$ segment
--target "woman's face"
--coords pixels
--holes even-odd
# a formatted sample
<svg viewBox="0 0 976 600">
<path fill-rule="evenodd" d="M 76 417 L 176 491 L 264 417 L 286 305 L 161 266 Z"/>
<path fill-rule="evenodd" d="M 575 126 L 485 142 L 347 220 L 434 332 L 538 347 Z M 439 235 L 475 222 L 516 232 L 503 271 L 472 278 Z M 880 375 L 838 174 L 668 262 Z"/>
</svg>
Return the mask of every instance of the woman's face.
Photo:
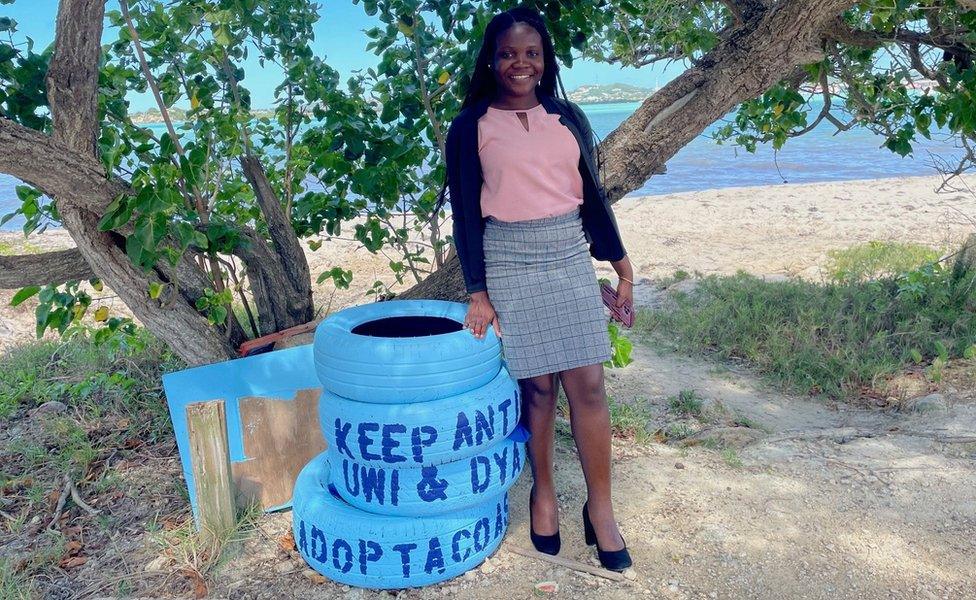
<svg viewBox="0 0 976 600">
<path fill-rule="evenodd" d="M 534 94 L 535 88 L 541 80 L 544 70 L 544 62 L 542 38 L 534 28 L 524 23 L 517 23 L 498 36 L 496 43 L 496 49 L 493 61 L 493 70 L 500 94 L 511 97 L 522 97 Z"/>
</svg>

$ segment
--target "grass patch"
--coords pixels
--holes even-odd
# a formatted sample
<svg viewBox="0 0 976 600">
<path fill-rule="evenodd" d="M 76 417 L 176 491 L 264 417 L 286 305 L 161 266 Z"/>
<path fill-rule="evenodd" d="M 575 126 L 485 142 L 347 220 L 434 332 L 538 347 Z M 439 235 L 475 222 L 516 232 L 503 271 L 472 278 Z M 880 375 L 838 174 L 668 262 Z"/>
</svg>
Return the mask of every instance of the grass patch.
<svg viewBox="0 0 976 600">
<path fill-rule="evenodd" d="M 683 415 L 696 417 L 701 416 L 704 400 L 695 390 L 681 390 L 678 395 L 670 397 L 668 401 L 669 408 Z"/>
<path fill-rule="evenodd" d="M 22 571 L 18 572 L 15 568 L 12 560 L 5 557 L 0 557 L 0 598 L 7 600 L 29 600 L 38 596 L 31 581 Z"/>
<path fill-rule="evenodd" d="M 170 559 L 173 570 L 188 574 L 194 579 L 202 580 L 209 574 L 234 556 L 235 549 L 255 531 L 256 521 L 263 515 L 263 510 L 257 504 L 241 509 L 234 527 L 228 531 L 213 535 L 197 531 L 193 519 L 189 519 L 173 529 L 165 530 L 153 524 L 150 525 L 150 538 L 154 544 L 158 546 L 162 555 Z"/>
<path fill-rule="evenodd" d="M 163 345 L 143 329 L 132 335 L 118 333 L 107 342 L 96 344 L 82 335 L 66 339 L 37 342 L 14 349 L 0 358 L 0 419 L 8 418 L 21 409 L 29 409 L 50 401 L 59 401 L 80 412 L 87 419 L 99 419 L 109 416 L 116 420 L 128 418 L 130 425 L 152 424 L 154 429 L 168 430 L 168 416 L 159 383 L 162 373 L 181 368 L 181 364 Z M 66 429 L 55 433 L 66 434 L 72 433 Z"/>
<path fill-rule="evenodd" d="M 873 241 L 845 249 L 828 251 L 829 261 L 827 267 L 828 274 L 835 282 L 861 282 L 873 279 L 897 276 L 938 260 L 940 256 L 940 251 L 924 245 L 911 243 Z"/>
<path fill-rule="evenodd" d="M 743 462 L 735 450 L 731 448 L 723 449 L 721 453 L 723 459 L 728 466 L 734 468 L 740 468 L 743 466 Z"/>
<path fill-rule="evenodd" d="M 686 423 L 680 422 L 673 422 L 666 425 L 661 432 L 665 441 L 675 441 L 687 438 L 695 433 L 695 429 Z"/>
<path fill-rule="evenodd" d="M 648 430 L 648 426 L 652 421 L 652 414 L 649 403 L 646 398 L 637 398 L 631 403 L 618 402 L 609 396 L 610 423 L 612 435 L 619 438 L 628 439 L 640 444 L 647 444 L 653 440 L 653 436 Z"/>
<path fill-rule="evenodd" d="M 768 282 L 743 273 L 730 277 L 713 276 L 703 279 L 692 294 L 675 294 L 673 310 L 643 312 L 635 327 L 657 335 L 658 339 L 680 351 L 713 353 L 719 357 L 744 359 L 775 382 L 802 393 L 822 393 L 835 398 L 854 399 L 889 376 L 913 365 L 929 365 L 930 377 L 938 377 L 946 360 L 976 354 L 976 271 L 972 258 L 963 251 L 952 265 L 933 263 L 896 277 L 860 282 L 809 283 L 800 281 Z M 968 254 L 976 255 L 975 247 Z"/>
<path fill-rule="evenodd" d="M 646 398 L 640 397 L 629 403 L 616 401 L 612 396 L 607 397 L 610 415 L 611 434 L 614 438 L 631 440 L 639 444 L 648 444 L 654 440 L 653 432 L 648 430 L 650 424 L 653 420 L 652 405 Z M 558 441 L 569 443 L 575 443 L 571 428 L 569 404 L 561 387 L 557 398 L 555 431 L 555 435 Z"/>
<path fill-rule="evenodd" d="M 0 240 L 0 256 L 5 256 L 23 254 L 35 254 L 40 252 L 42 249 L 28 242 L 24 242 L 18 245 Z"/>
</svg>

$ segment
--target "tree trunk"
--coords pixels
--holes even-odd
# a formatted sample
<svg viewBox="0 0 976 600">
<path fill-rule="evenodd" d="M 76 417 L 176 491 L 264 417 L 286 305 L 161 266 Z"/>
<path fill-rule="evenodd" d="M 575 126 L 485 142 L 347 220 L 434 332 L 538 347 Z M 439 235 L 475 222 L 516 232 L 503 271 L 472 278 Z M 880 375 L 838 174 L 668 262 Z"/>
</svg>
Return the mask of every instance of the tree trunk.
<svg viewBox="0 0 976 600">
<path fill-rule="evenodd" d="M 135 267 L 122 248 L 116 245 L 113 234 L 97 230 L 98 217 L 76 206 L 70 202 L 62 203 L 60 213 L 64 226 L 70 233 L 82 255 L 94 268 L 95 274 L 115 292 L 138 319 L 187 363 L 193 365 L 220 361 L 235 357 L 234 347 L 213 326 L 178 294 L 162 297 L 158 300 L 151 299 L 148 293 L 148 284 L 159 279 L 150 276 Z"/>
<path fill-rule="evenodd" d="M 259 312 L 259 321 L 262 334 L 268 334 L 311 321 L 314 315 L 310 271 L 306 257 L 292 226 L 270 184 L 260 160 L 254 156 L 245 156 L 240 160 L 245 176 L 251 185 L 268 227 L 274 251 L 269 248 L 265 240 L 256 234 L 249 237 L 252 247 L 239 254 L 248 268 L 248 276 Z"/>
<path fill-rule="evenodd" d="M 758 96 L 791 73 L 798 66 L 820 60 L 823 33 L 832 19 L 854 4 L 854 0 L 792 0 L 771 5 L 749 2 L 742 20 L 717 47 L 703 57 L 698 64 L 670 82 L 647 100 L 599 145 L 605 160 L 604 185 L 612 203 L 641 186 L 683 147 L 738 104 Z M 401 294 L 401 298 L 434 298 L 466 301 L 468 296 L 465 292 L 459 261 L 456 256 L 421 283 Z"/>
<path fill-rule="evenodd" d="M 159 280 L 135 267 L 117 243 L 113 233 L 99 231 L 98 224 L 102 211 L 90 211 L 74 186 L 55 191 L 45 186 L 43 190 L 54 195 L 63 223 L 75 242 L 78 250 L 98 277 L 120 296 L 136 317 L 189 364 L 202 364 L 234 357 L 233 346 L 177 293 L 164 304 L 148 296 L 149 283 Z M 99 126 L 97 118 L 97 85 L 105 2 L 101 0 L 62 0 L 59 6 L 54 49 L 47 77 L 49 102 L 54 126 L 52 136 L 53 143 L 68 150 L 67 158 L 89 166 L 99 165 L 96 142 Z M 106 180 L 104 170 L 100 169 L 103 184 L 96 198 L 115 197 L 111 179 Z"/>
</svg>

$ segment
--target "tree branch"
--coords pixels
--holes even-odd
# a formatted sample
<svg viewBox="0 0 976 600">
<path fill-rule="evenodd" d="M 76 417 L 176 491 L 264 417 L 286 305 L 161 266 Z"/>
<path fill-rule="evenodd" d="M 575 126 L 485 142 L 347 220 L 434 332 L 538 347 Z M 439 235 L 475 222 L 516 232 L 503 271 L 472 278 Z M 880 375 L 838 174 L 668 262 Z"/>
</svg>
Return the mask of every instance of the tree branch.
<svg viewBox="0 0 976 600">
<path fill-rule="evenodd" d="M 32 285 L 62 284 L 68 281 L 91 279 L 96 276 L 77 248 L 67 250 L 55 251 L 39 254 L 0 256 L 0 289 L 16 289 Z"/>
<path fill-rule="evenodd" d="M 104 166 L 92 155 L 84 155 L 40 132 L 0 117 L 0 173 L 8 174 L 35 187 L 52 198 L 70 197 L 80 205 L 96 214 L 103 214 L 106 206 L 121 194 L 130 194 L 131 190 L 127 183 L 116 177 L 106 178 Z M 68 123 L 79 123 L 69 119 Z"/>
<path fill-rule="evenodd" d="M 611 200 L 616 200 L 642 185 L 656 170 L 709 125 L 743 101 L 754 98 L 779 81 L 795 72 L 797 66 L 822 59 L 822 37 L 826 25 L 844 10 L 855 4 L 854 0 L 797 0 L 772 4 L 757 18 L 732 31 L 717 47 L 702 57 L 700 63 L 675 79 L 648 99 L 601 144 L 601 152 L 606 158 L 606 190 Z"/>
</svg>

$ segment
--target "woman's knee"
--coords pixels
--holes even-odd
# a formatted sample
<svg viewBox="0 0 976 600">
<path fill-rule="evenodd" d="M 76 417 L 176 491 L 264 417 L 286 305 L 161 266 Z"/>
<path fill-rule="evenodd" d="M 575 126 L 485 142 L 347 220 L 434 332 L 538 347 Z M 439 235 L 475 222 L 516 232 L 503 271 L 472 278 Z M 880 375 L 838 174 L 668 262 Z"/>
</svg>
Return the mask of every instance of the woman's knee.
<svg viewBox="0 0 976 600">
<path fill-rule="evenodd" d="M 571 406 L 578 404 L 585 405 L 606 406 L 603 365 L 590 365 L 563 372 L 561 378 Z"/>
<path fill-rule="evenodd" d="M 556 391 L 555 378 L 551 375 L 543 375 L 535 377 L 519 380 L 520 387 L 521 387 L 523 403 L 532 404 L 553 404 L 555 401 Z"/>
</svg>

